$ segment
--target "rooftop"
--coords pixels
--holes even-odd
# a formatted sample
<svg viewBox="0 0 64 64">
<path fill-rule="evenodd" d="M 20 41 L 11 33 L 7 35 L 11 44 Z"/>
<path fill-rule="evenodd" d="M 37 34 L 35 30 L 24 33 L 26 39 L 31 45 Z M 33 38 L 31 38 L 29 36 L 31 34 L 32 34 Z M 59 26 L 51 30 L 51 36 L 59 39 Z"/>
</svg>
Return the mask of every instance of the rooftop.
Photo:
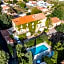
<svg viewBox="0 0 64 64">
<path fill-rule="evenodd" d="M 60 19 L 56 17 L 52 17 L 54 18 L 51 18 L 52 23 L 55 23 L 60 22 Z"/>
<path fill-rule="evenodd" d="M 35 14 L 26 16 L 20 17 L 13 19 L 11 20 L 17 25 L 23 24 L 31 22 L 38 20 L 44 19 L 45 17 L 46 16 L 42 13 L 37 13 L 39 14 Z"/>
<path fill-rule="evenodd" d="M 11 7 L 4 5 L 6 6 L 2 6 L 3 10 L 8 9 Z"/>
<path fill-rule="evenodd" d="M 13 44 L 13 41 L 12 38 L 10 38 L 9 32 L 7 30 L 1 30 L 1 33 L 3 37 L 6 41 L 9 44 L 10 43 L 10 44 Z M 8 42 L 9 42 L 9 43 Z"/>
</svg>

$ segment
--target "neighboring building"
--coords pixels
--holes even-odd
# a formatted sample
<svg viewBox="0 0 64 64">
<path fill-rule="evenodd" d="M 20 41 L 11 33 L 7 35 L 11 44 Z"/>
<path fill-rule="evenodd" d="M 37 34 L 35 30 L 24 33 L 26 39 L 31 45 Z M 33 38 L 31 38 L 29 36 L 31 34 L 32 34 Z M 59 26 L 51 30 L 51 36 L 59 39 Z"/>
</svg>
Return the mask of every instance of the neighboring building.
<svg viewBox="0 0 64 64">
<path fill-rule="evenodd" d="M 18 34 L 29 33 L 27 32 L 32 33 L 29 31 L 35 32 L 33 33 L 37 33 L 39 31 L 43 31 L 45 27 L 46 18 L 44 14 L 42 13 L 37 13 L 39 14 L 35 14 L 26 16 L 20 17 L 13 19 L 12 20 L 12 25 L 13 27 L 16 32 L 16 34 Z"/>
<path fill-rule="evenodd" d="M 37 9 L 41 10 L 43 12 L 47 12 L 49 10 L 46 8 L 37 6 Z"/>
<path fill-rule="evenodd" d="M 42 1 L 38 0 L 40 1 L 30 1 L 26 3 L 27 6 L 31 6 L 32 7 L 37 6 L 47 8 L 47 7 L 50 8 L 54 5 L 52 4 L 50 4 L 46 2 Z"/>
<path fill-rule="evenodd" d="M 8 10 L 10 7 L 6 5 L 1 5 L 2 9 L 3 14 L 4 13 L 8 13 Z"/>
<path fill-rule="evenodd" d="M 54 29 L 55 26 L 56 28 L 56 26 L 61 24 L 61 20 L 59 18 L 55 17 L 54 17 L 52 19 L 51 17 L 51 21 Z"/>
<path fill-rule="evenodd" d="M 35 1 L 30 1 L 26 3 L 26 5 L 27 7 L 32 6 L 36 6 L 37 4 L 37 2 Z"/>
<path fill-rule="evenodd" d="M 12 0 L 3 0 L 7 2 L 8 1 L 14 1 Z M 16 0 L 19 1 L 24 1 L 22 0 Z"/>
<path fill-rule="evenodd" d="M 10 36 L 9 32 L 6 30 L 1 30 L 1 33 L 3 37 L 7 43 L 8 44 L 13 45 L 14 42 Z"/>
</svg>

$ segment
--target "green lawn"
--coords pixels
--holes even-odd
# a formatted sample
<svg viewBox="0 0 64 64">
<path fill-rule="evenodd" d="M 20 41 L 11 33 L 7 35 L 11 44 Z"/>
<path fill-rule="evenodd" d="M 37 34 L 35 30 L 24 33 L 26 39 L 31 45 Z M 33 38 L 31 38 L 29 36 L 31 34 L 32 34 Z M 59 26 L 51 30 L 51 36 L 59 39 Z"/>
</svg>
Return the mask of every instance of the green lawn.
<svg viewBox="0 0 64 64">
<path fill-rule="evenodd" d="M 19 39 L 21 40 L 26 38 L 26 33 L 18 35 Z"/>
<path fill-rule="evenodd" d="M 36 43 L 35 43 L 35 39 L 31 40 L 30 40 L 27 42 L 24 43 L 28 46 L 26 47 L 31 47 L 35 45 L 33 44 L 36 44 L 36 45 L 48 40 L 48 35 L 47 37 L 44 33 L 44 35 L 42 35 L 37 38 L 36 39 Z"/>
</svg>

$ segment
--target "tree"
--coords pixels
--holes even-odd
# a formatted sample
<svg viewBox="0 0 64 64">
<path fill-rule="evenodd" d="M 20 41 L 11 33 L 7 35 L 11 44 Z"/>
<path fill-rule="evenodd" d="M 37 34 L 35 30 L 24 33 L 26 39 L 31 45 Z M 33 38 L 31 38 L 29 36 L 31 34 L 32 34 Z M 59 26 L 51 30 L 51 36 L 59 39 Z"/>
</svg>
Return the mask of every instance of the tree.
<svg viewBox="0 0 64 64">
<path fill-rule="evenodd" d="M 45 3 L 47 0 L 44 0 Z"/>
<path fill-rule="evenodd" d="M 13 0 L 13 3 L 17 3 L 17 0 Z"/>
<path fill-rule="evenodd" d="M 28 52 L 28 54 L 27 52 L 25 56 L 29 58 L 29 64 L 33 64 L 32 55 L 31 51 Z"/>
<path fill-rule="evenodd" d="M 16 46 L 17 54 L 19 62 L 19 64 L 32 64 L 32 53 L 30 52 L 26 52 L 25 47 L 24 48 L 21 44 L 17 44 Z"/>
<path fill-rule="evenodd" d="M 35 14 L 43 12 L 41 11 L 35 7 L 33 7 L 31 11 L 31 14 Z"/>
<path fill-rule="evenodd" d="M 7 64 L 8 63 L 9 55 L 9 54 L 2 50 L 0 46 L 0 64 Z"/>
<path fill-rule="evenodd" d="M 25 8 L 26 6 L 27 5 L 23 2 L 19 2 L 17 3 L 20 7 Z"/>
<path fill-rule="evenodd" d="M 50 58 L 46 56 L 44 57 L 44 61 L 48 64 L 57 64 L 58 52 L 56 51 L 54 51 L 54 55 Z"/>
<path fill-rule="evenodd" d="M 64 20 L 64 5 L 60 5 L 56 6 L 56 7 L 53 11 L 51 15 L 51 17 L 57 17 L 62 20 Z"/>
<path fill-rule="evenodd" d="M 44 60 L 47 64 L 54 64 L 52 60 L 50 59 L 52 58 L 50 58 L 46 56 L 45 55 Z"/>
<path fill-rule="evenodd" d="M 57 25 L 55 29 L 59 32 L 64 32 L 64 24 L 62 24 L 58 26 Z"/>
<path fill-rule="evenodd" d="M 28 0 L 23 0 L 24 2 L 28 2 Z"/>
<path fill-rule="evenodd" d="M 53 25 L 52 24 L 50 18 L 47 18 L 46 22 L 45 23 L 46 27 L 49 28 Z"/>
<path fill-rule="evenodd" d="M 10 28 L 12 25 L 11 19 L 14 17 L 11 16 L 6 14 L 2 14 L 2 16 L 0 13 L 0 28 L 3 29 Z"/>
<path fill-rule="evenodd" d="M 51 59 L 52 60 L 54 64 L 57 64 L 58 55 L 58 51 L 54 51 L 54 54 Z"/>
<path fill-rule="evenodd" d="M 55 44 L 53 49 L 57 51 L 59 51 L 64 50 L 64 48 L 60 42 L 58 42 L 57 44 L 56 42 L 56 46 Z"/>
<path fill-rule="evenodd" d="M 0 0 L 0 7 L 2 2 L 1 0 Z"/>
</svg>

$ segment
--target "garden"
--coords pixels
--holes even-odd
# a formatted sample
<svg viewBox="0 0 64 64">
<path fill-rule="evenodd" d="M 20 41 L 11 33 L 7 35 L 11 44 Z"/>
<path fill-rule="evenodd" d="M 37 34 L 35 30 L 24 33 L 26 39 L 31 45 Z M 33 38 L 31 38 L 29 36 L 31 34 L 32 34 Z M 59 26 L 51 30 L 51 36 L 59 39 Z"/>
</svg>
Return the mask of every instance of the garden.
<svg viewBox="0 0 64 64">
<path fill-rule="evenodd" d="M 43 42 L 48 40 L 48 36 L 44 34 L 34 39 L 27 41 L 29 42 L 24 42 L 28 48 L 29 47 L 36 46 L 38 44 L 43 43 Z"/>
</svg>

